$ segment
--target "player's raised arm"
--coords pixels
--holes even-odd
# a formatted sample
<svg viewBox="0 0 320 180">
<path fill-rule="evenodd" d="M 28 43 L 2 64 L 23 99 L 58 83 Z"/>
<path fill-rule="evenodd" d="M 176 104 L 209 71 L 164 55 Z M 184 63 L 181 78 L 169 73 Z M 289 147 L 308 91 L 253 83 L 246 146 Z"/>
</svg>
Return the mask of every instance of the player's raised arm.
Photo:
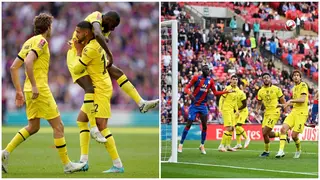
<svg viewBox="0 0 320 180">
<path fill-rule="evenodd" d="M 34 62 L 38 57 L 38 55 L 36 51 L 32 50 L 30 50 L 25 60 L 26 73 L 27 73 L 29 79 L 32 86 L 32 90 L 33 94 L 32 99 L 36 99 L 39 95 L 39 93 L 36 82 L 34 77 L 33 66 Z"/>
<path fill-rule="evenodd" d="M 199 77 L 195 75 L 194 77 L 193 75 L 193 78 L 191 80 L 186 86 L 184 90 L 184 92 L 188 94 L 189 95 L 193 94 L 192 93 L 190 90 L 190 88 L 194 85 L 198 78 Z"/>
<path fill-rule="evenodd" d="M 24 62 L 24 60 L 18 56 L 14 61 L 10 68 L 10 72 L 13 84 L 16 90 L 16 101 L 15 99 L 16 106 L 21 107 L 24 103 L 24 98 L 22 90 L 20 83 L 19 73 L 19 69 L 22 65 Z"/>
<path fill-rule="evenodd" d="M 99 23 L 97 22 L 95 22 L 91 25 L 93 25 L 93 31 L 95 38 L 100 45 L 105 51 L 108 57 L 109 63 L 107 66 L 107 67 L 111 67 L 111 66 L 113 63 L 113 56 L 109 48 L 108 47 L 107 42 L 103 34 Z"/>
<path fill-rule="evenodd" d="M 232 92 L 233 91 L 217 91 L 215 87 L 215 83 L 214 83 L 213 79 L 209 80 L 212 82 L 210 82 L 211 86 L 211 89 L 215 96 L 219 96 L 224 94 Z"/>
<path fill-rule="evenodd" d="M 258 100 L 255 111 L 257 115 L 258 113 L 259 115 L 259 112 L 261 108 L 262 104 L 262 100 L 261 96 L 259 92 L 261 91 L 259 89 L 256 99 Z"/>
<path fill-rule="evenodd" d="M 238 108 L 239 111 L 245 108 L 246 106 L 247 108 L 247 102 L 246 95 L 243 93 L 241 97 L 242 99 L 241 98 L 242 105 L 243 106 L 239 107 Z"/>
</svg>

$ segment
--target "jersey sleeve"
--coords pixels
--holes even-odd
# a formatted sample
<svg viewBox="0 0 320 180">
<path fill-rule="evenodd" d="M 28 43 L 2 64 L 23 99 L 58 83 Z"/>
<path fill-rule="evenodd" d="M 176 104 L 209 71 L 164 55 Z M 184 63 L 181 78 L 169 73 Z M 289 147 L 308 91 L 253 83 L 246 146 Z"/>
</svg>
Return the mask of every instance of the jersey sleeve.
<svg viewBox="0 0 320 180">
<path fill-rule="evenodd" d="M 85 19 L 85 20 L 91 23 L 92 25 L 94 22 L 98 22 L 101 26 L 102 22 L 102 14 L 100 12 L 96 11 L 92 13 Z"/>
<path fill-rule="evenodd" d="M 45 47 L 46 49 L 48 45 L 48 42 L 44 39 L 46 38 L 40 37 L 42 38 L 37 39 L 36 38 L 32 44 L 32 46 L 31 51 L 35 52 L 36 56 L 38 57 L 42 55 L 44 51 Z"/>
<path fill-rule="evenodd" d="M 210 80 L 211 84 L 210 82 L 211 86 L 211 89 L 215 96 L 219 96 L 228 93 L 225 91 L 217 91 L 215 87 L 215 83 L 214 83 L 213 79 Z"/>
<path fill-rule="evenodd" d="M 300 94 L 304 94 L 307 95 L 308 93 L 308 87 L 306 83 L 304 82 L 302 82 L 300 90 Z"/>
<path fill-rule="evenodd" d="M 262 101 L 262 94 L 261 96 L 262 92 L 261 94 L 261 88 L 258 92 L 257 96 L 257 100 Z"/>
<path fill-rule="evenodd" d="M 20 51 L 17 56 L 20 60 L 24 61 L 24 60 L 26 57 L 28 53 L 31 49 L 32 48 L 32 44 L 28 42 L 25 42 L 22 47 Z"/>
<path fill-rule="evenodd" d="M 86 66 L 89 64 L 92 59 L 96 58 L 97 54 L 96 50 L 89 46 L 87 46 L 83 49 L 82 53 L 81 62 L 82 63 Z"/>
<path fill-rule="evenodd" d="M 278 87 L 277 89 L 278 89 L 277 93 L 278 91 L 277 95 L 279 99 L 280 98 L 283 96 L 282 90 Z"/>
</svg>

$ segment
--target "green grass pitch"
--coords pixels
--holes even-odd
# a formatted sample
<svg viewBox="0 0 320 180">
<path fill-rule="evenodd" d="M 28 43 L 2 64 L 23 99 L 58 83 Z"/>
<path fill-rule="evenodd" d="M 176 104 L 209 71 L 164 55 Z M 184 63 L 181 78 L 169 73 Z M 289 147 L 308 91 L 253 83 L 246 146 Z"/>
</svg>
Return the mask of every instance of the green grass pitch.
<svg viewBox="0 0 320 180">
<path fill-rule="evenodd" d="M 110 128 L 116 142 L 118 152 L 125 168 L 125 172 L 120 174 L 103 174 L 102 171 L 109 169 L 112 165 L 112 161 L 104 146 L 92 140 L 90 141 L 89 158 L 89 171 L 85 172 L 78 172 L 71 174 L 64 174 L 61 162 L 53 143 L 52 129 L 49 127 L 41 128 L 37 134 L 29 138 L 14 150 L 10 156 L 7 174 L 2 173 L 2 178 L 159 178 L 159 132 L 158 128 Z M 78 161 L 80 156 L 79 137 L 79 131 L 77 127 L 65 127 L 65 134 L 69 156 L 72 161 Z M 22 127 L 2 127 L 2 147 L 4 148 L 18 131 Z"/>
<path fill-rule="evenodd" d="M 318 142 L 302 142 L 302 153 L 299 159 L 293 159 L 295 148 L 294 142 L 285 145 L 286 156 L 280 159 L 276 159 L 275 156 L 279 147 L 279 142 L 277 141 L 271 142 L 271 150 L 270 157 L 264 158 L 259 157 L 259 154 L 263 152 L 264 146 L 263 141 L 252 141 L 247 149 L 238 150 L 237 152 L 218 152 L 217 148 L 219 145 L 220 141 L 207 141 L 205 145 L 207 154 L 203 156 L 198 149 L 200 141 L 190 141 L 186 140 L 184 144 L 183 152 L 178 154 L 178 163 L 161 163 L 161 177 L 164 178 L 318 178 Z M 236 143 L 233 140 L 233 145 Z"/>
</svg>

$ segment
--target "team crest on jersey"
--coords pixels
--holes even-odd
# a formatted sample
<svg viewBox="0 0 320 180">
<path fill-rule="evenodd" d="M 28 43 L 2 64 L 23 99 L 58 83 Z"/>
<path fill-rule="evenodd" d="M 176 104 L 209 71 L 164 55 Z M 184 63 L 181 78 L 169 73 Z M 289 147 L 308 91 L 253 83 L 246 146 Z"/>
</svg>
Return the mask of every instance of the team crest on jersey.
<svg viewBox="0 0 320 180">
<path fill-rule="evenodd" d="M 24 47 L 25 51 L 26 50 L 30 48 L 31 46 L 32 45 L 27 45 L 25 46 Z"/>
<path fill-rule="evenodd" d="M 38 47 L 42 49 L 46 42 L 44 39 L 41 39 L 38 45 Z"/>
</svg>

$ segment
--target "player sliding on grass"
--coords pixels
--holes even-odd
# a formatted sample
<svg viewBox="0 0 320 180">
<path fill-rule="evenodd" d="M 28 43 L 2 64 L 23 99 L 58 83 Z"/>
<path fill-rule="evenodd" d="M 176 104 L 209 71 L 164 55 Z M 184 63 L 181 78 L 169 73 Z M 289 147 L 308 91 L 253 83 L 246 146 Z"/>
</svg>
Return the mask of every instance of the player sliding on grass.
<svg viewBox="0 0 320 180">
<path fill-rule="evenodd" d="M 262 103 L 264 104 L 265 108 L 264 116 L 262 124 L 262 131 L 265 145 L 264 146 L 264 152 L 259 156 L 261 157 L 265 157 L 269 156 L 270 144 L 270 140 L 269 138 L 279 137 L 280 132 L 273 132 L 272 130 L 275 124 L 276 124 L 280 117 L 280 109 L 278 103 L 279 99 L 281 104 L 285 104 L 285 100 L 282 91 L 278 86 L 272 85 L 271 79 L 271 75 L 268 73 L 263 73 L 262 76 L 263 81 L 263 85 L 259 91 L 258 92 L 257 97 L 258 103 L 256 107 L 255 112 L 256 118 L 260 113 L 260 109 L 262 105 Z M 289 138 L 287 141 L 289 142 Z M 283 139 L 286 140 L 286 138 Z"/>
<path fill-rule="evenodd" d="M 237 145 L 233 148 L 238 149 L 242 149 L 241 141 L 241 137 L 242 135 L 245 139 L 244 149 L 245 148 L 247 148 L 250 142 L 250 139 L 247 135 L 243 127 L 241 126 L 246 123 L 245 122 L 248 117 L 249 111 L 248 113 L 247 102 L 246 94 L 240 89 L 238 93 L 237 104 L 239 112 L 239 117 L 238 115 L 235 119 L 236 123 L 235 127 L 236 131 L 236 137 Z"/>
<path fill-rule="evenodd" d="M 208 111 L 206 103 L 207 105 L 207 96 L 209 92 L 210 88 L 214 94 L 216 96 L 232 92 L 234 91 L 216 91 L 215 86 L 215 84 L 213 80 L 209 75 L 210 71 L 208 65 L 203 65 L 202 68 L 202 75 L 195 75 L 185 88 L 185 93 L 187 93 L 192 101 L 192 102 L 189 108 L 189 115 L 187 123 L 183 131 L 182 135 L 178 149 L 178 152 L 182 153 L 183 144 L 185 139 L 192 124 L 192 123 L 196 118 L 197 113 L 201 114 L 200 115 L 200 118 L 202 125 L 201 139 L 201 143 L 199 148 L 202 154 L 206 154 L 205 148 L 204 147 L 204 143 L 206 139 L 207 123 L 207 119 Z M 193 92 L 189 91 L 192 86 L 194 87 L 194 91 Z"/>
<path fill-rule="evenodd" d="M 235 120 L 239 116 L 238 103 L 238 98 L 240 91 L 241 90 L 237 87 L 238 79 L 236 75 L 232 75 L 231 78 L 230 85 L 226 87 L 226 90 L 235 92 L 236 93 L 225 94 L 227 95 L 222 95 L 219 101 L 219 109 L 221 110 L 224 123 L 225 130 L 220 144 L 218 148 L 220 152 L 232 151 L 236 151 L 236 149 L 232 148 L 231 145 L 232 134 L 234 130 Z"/>
<path fill-rule="evenodd" d="M 110 62 L 110 63 L 101 65 L 101 69 L 102 68 L 109 73 L 111 78 L 117 80 L 117 82 L 123 91 L 127 93 L 137 104 L 139 106 L 140 112 L 144 113 L 158 105 L 159 101 L 157 98 L 157 100 L 147 101 L 143 100 L 135 88 L 128 79 L 121 69 L 113 65 L 113 56 L 107 45 L 107 41 L 106 38 L 108 38 L 111 32 L 119 25 L 120 21 L 120 17 L 117 12 L 111 11 L 103 15 L 99 12 L 95 11 L 85 18 L 85 20 L 93 25 L 93 29 L 94 37 L 106 53 L 108 56 L 102 57 Z M 91 129 L 90 128 L 90 133 L 93 138 L 99 142 L 103 143 L 107 141 L 104 138 L 98 130 L 94 117 L 94 112 L 96 108 L 93 102 L 94 100 L 94 87 L 89 76 L 87 72 L 77 75 L 73 74 L 74 63 L 78 61 L 75 48 L 74 49 L 73 41 L 77 39 L 74 31 L 72 39 L 69 43 L 71 47 L 68 52 L 67 57 L 67 62 L 70 74 L 74 82 L 78 83 L 84 90 L 85 92 L 84 102 L 81 108 L 82 111 L 88 115 L 89 120 Z M 87 131 L 83 133 L 88 133 Z"/>
<path fill-rule="evenodd" d="M 301 144 L 299 138 L 299 133 L 302 133 L 304 129 L 304 123 L 307 121 L 308 117 L 308 95 L 309 95 L 308 91 L 308 87 L 306 83 L 301 81 L 301 72 L 297 70 L 294 70 L 291 77 L 292 77 L 293 81 L 295 84 L 292 91 L 293 93 L 293 98 L 285 103 L 283 106 L 285 109 L 290 106 L 294 106 L 292 110 L 286 118 L 283 124 L 281 129 L 280 140 L 280 147 L 278 152 L 276 156 L 274 157 L 279 158 L 280 158 L 285 156 L 284 149 L 286 142 L 287 134 L 286 134 L 289 129 L 293 130 L 292 131 L 292 139 L 294 140 L 296 147 L 296 152 L 293 158 L 299 158 L 301 153 Z"/>
<path fill-rule="evenodd" d="M 26 112 L 28 120 L 28 125 L 20 130 L 2 152 L 2 171 L 6 173 L 8 172 L 7 167 L 10 153 L 20 144 L 25 141 L 28 137 L 38 132 L 40 128 L 40 118 L 47 119 L 53 130 L 54 143 L 59 153 L 60 158 L 64 166 L 64 173 L 71 173 L 79 170 L 86 165 L 83 163 L 74 163 L 70 161 L 67 153 L 66 142 L 64 136 L 64 128 L 57 105 L 51 92 L 48 83 L 48 75 L 50 59 L 50 53 L 48 43 L 51 33 L 53 17 L 50 15 L 43 13 L 34 18 L 34 31 L 35 35 L 26 41 L 23 45 L 17 57 L 14 61 L 10 69 L 13 83 L 16 90 L 16 104 L 18 107 L 22 107 L 24 103 L 24 96 L 20 85 L 19 72 L 19 68 L 25 63 L 27 77 L 24 84 L 24 93 L 26 100 Z"/>
<path fill-rule="evenodd" d="M 93 84 L 95 88 L 94 95 L 94 103 L 96 107 L 95 112 L 95 117 L 98 128 L 107 141 L 103 144 L 110 155 L 113 162 L 113 167 L 107 171 L 103 171 L 103 173 L 113 173 L 115 172 L 120 173 L 124 172 L 124 169 L 122 163 L 118 154 L 114 139 L 107 125 L 108 120 L 111 116 L 111 105 L 110 103 L 113 89 L 111 80 L 108 71 L 107 72 L 105 66 L 108 62 L 105 58 L 105 52 L 94 37 L 92 30 L 92 24 L 86 21 L 82 21 L 77 25 L 76 30 L 76 34 L 77 40 L 74 41 L 74 45 L 76 50 L 77 60 L 74 64 L 73 72 L 75 75 L 88 74 L 92 80 Z M 80 161 L 88 163 L 89 139 L 88 135 L 83 137 L 81 132 L 88 131 L 88 119 L 86 114 L 82 111 L 80 111 L 79 116 L 77 122 L 80 128 L 80 135 L 81 157 Z M 88 166 L 82 170 L 88 170 Z"/>
</svg>

